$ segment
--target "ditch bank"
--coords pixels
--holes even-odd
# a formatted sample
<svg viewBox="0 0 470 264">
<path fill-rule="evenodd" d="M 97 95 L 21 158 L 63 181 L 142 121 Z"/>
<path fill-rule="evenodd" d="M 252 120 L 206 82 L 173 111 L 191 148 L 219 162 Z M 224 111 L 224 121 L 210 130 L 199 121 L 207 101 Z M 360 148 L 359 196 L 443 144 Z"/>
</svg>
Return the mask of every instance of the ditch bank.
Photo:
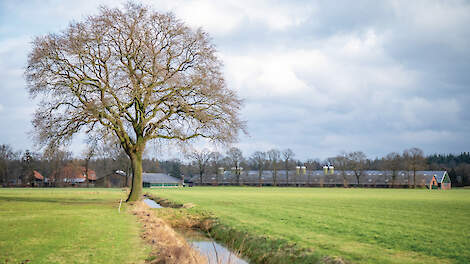
<svg viewBox="0 0 470 264">
<path fill-rule="evenodd" d="M 147 243 L 151 245 L 151 251 L 150 256 L 146 259 L 146 263 L 159 264 L 200 264 L 207 263 L 207 259 L 201 255 L 189 245 L 183 237 L 173 230 L 173 228 L 164 221 L 156 216 L 153 209 L 152 211 L 149 206 L 142 201 L 140 201 L 133 204 L 131 213 L 136 215 L 144 230 L 141 236 Z"/>
<path fill-rule="evenodd" d="M 197 251 L 200 255 L 207 258 L 207 264 L 247 264 L 249 262 L 239 257 L 239 252 L 235 253 L 230 250 L 207 236 L 207 234 L 200 231 L 200 229 L 188 228 L 178 228 L 180 229 L 175 229 L 177 233 L 181 235 L 191 247 Z M 161 208 L 165 208 L 153 200 L 148 198 L 146 195 L 143 201 L 149 208 L 160 209 L 155 211 L 157 215 Z M 186 224 L 180 224 L 177 226 L 188 226 L 187 221 Z"/>
<path fill-rule="evenodd" d="M 192 210 L 195 204 L 181 204 L 147 194 L 145 196 L 153 200 L 164 207 L 156 211 L 157 217 L 161 218 L 172 227 L 177 230 L 195 230 L 206 235 L 208 237 L 225 245 L 238 255 L 248 259 L 250 263 L 271 264 L 296 263 L 318 263 L 337 264 L 346 262 L 340 258 L 320 256 L 311 249 L 301 248 L 294 243 L 290 243 L 284 240 L 247 233 L 242 230 L 238 230 L 222 223 L 211 213 L 199 210 Z"/>
</svg>

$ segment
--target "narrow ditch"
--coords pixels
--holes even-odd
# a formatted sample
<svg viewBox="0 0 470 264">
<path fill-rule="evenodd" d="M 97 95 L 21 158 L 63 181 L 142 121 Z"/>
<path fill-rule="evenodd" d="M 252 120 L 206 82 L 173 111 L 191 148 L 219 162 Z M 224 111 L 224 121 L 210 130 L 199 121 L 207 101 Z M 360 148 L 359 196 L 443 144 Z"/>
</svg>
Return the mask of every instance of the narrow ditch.
<svg viewBox="0 0 470 264">
<path fill-rule="evenodd" d="M 179 229 L 174 229 L 176 232 L 183 236 L 191 247 L 196 250 L 203 256 L 207 257 L 208 261 L 208 264 L 248 264 L 249 262 L 241 258 L 236 254 L 232 251 L 226 247 L 215 241 L 211 238 L 207 237 L 205 233 L 199 230 L 195 229 L 189 229 L 177 228 Z M 148 205 L 151 208 L 159 209 L 164 207 L 147 196 L 145 196 L 144 203 Z"/>
<path fill-rule="evenodd" d="M 236 254 L 221 244 L 216 242 L 212 239 L 207 237 L 203 232 L 196 230 L 180 230 L 176 229 L 176 231 L 184 237 L 192 247 L 198 251 L 202 255 L 206 256 L 209 264 L 248 264 L 248 261 L 241 258 Z"/>
<path fill-rule="evenodd" d="M 147 199 L 142 200 L 151 208 L 163 208 L 163 206 L 162 206 L 153 200 L 151 199 L 145 198 Z"/>
</svg>

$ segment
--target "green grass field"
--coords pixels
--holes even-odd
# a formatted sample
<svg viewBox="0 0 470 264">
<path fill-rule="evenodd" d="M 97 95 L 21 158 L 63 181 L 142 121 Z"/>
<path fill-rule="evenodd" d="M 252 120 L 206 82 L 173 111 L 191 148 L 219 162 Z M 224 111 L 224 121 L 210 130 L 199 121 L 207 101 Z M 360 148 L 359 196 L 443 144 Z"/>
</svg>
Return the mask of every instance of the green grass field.
<svg viewBox="0 0 470 264">
<path fill-rule="evenodd" d="M 120 189 L 28 189 L 0 189 L 0 263 L 135 263 L 143 263 L 149 252 L 149 249 L 140 238 L 140 227 L 134 216 L 125 212 L 118 213 L 117 207 L 120 199 L 125 196 Z M 126 205 L 121 209 L 126 210 Z"/>
<path fill-rule="evenodd" d="M 351 189 L 329 188 L 276 188 L 232 187 L 194 187 L 182 189 L 147 189 L 146 191 L 156 196 L 168 199 L 178 203 L 194 203 L 198 206 L 188 210 L 213 213 L 224 225 L 256 235 L 265 235 L 271 238 L 287 240 L 302 248 L 310 248 L 319 256 L 336 256 L 355 263 L 470 263 L 470 190 L 437 191 L 402 189 Z"/>
</svg>

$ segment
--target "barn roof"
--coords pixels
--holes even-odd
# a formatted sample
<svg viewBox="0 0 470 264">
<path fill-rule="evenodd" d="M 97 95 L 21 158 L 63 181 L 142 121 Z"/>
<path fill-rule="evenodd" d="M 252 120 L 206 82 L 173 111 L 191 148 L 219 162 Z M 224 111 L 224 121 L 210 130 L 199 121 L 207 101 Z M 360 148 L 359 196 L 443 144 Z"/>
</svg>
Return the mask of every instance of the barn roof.
<svg viewBox="0 0 470 264">
<path fill-rule="evenodd" d="M 154 183 L 179 183 L 182 181 L 181 180 L 163 173 L 142 173 L 143 181 L 143 182 Z"/>
<path fill-rule="evenodd" d="M 33 172 L 34 176 L 34 178 L 40 180 L 44 180 L 44 178 L 38 171 L 34 170 Z"/>
<path fill-rule="evenodd" d="M 58 171 L 54 171 L 53 174 L 57 178 L 62 179 L 66 179 L 67 181 L 76 182 L 83 182 L 87 179 L 86 174 L 87 171 L 85 167 L 70 163 Z M 95 171 L 89 168 L 88 171 L 88 180 L 96 180 L 97 176 Z"/>
<path fill-rule="evenodd" d="M 289 183 L 293 184 L 298 183 L 305 183 L 309 182 L 313 184 L 322 182 L 326 184 L 343 184 L 344 177 L 349 184 L 356 184 L 357 182 L 354 171 L 344 171 L 344 176 L 342 171 L 337 170 L 332 174 L 325 175 L 322 170 L 308 171 L 306 175 L 296 175 L 296 172 L 292 170 L 293 171 L 289 171 Z M 360 180 L 360 184 L 378 184 L 387 185 L 392 183 L 393 179 L 391 171 L 366 170 L 361 173 Z M 416 171 L 417 179 L 417 184 L 427 185 L 435 175 L 437 182 L 442 182 L 446 171 Z M 395 184 L 408 184 L 408 180 L 412 183 L 413 171 L 397 171 L 395 174 Z M 259 179 L 258 171 L 251 170 L 249 171 L 242 171 L 240 176 L 241 182 L 248 183 L 257 183 Z M 230 171 L 225 171 L 223 176 L 219 176 L 219 182 L 235 183 L 236 179 L 236 175 Z M 262 181 L 265 183 L 269 183 L 273 182 L 273 174 L 271 170 L 264 170 L 262 174 Z M 282 184 L 287 182 L 286 171 L 284 170 L 277 170 L 277 183 Z M 216 179 L 214 174 L 204 175 L 203 182 L 210 183 Z M 191 180 L 194 182 L 199 182 L 199 176 L 194 176 Z"/>
</svg>

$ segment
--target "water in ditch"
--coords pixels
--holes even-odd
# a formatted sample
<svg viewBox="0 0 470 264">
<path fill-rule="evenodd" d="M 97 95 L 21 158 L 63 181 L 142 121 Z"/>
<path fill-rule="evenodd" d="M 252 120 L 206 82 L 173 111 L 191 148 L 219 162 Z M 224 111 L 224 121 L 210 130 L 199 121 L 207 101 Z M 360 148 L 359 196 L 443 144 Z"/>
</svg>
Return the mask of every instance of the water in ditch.
<svg viewBox="0 0 470 264">
<path fill-rule="evenodd" d="M 154 200 L 146 198 L 147 199 L 142 200 L 151 208 L 164 208 L 159 204 L 154 201 Z"/>
<path fill-rule="evenodd" d="M 202 255 L 206 256 L 208 260 L 208 264 L 248 264 L 248 261 L 241 258 L 227 248 L 211 239 L 207 237 L 201 232 L 193 230 L 178 230 L 179 233 L 183 235 L 190 245 L 195 249 Z"/>
<path fill-rule="evenodd" d="M 205 236 L 202 232 L 194 230 L 177 230 L 188 242 L 188 243 L 202 255 L 206 256 L 208 260 L 208 264 L 248 264 L 248 262 L 238 256 L 227 248 L 211 239 Z M 150 208 L 164 208 L 159 204 L 153 200 L 147 198 L 143 200 Z"/>
</svg>

